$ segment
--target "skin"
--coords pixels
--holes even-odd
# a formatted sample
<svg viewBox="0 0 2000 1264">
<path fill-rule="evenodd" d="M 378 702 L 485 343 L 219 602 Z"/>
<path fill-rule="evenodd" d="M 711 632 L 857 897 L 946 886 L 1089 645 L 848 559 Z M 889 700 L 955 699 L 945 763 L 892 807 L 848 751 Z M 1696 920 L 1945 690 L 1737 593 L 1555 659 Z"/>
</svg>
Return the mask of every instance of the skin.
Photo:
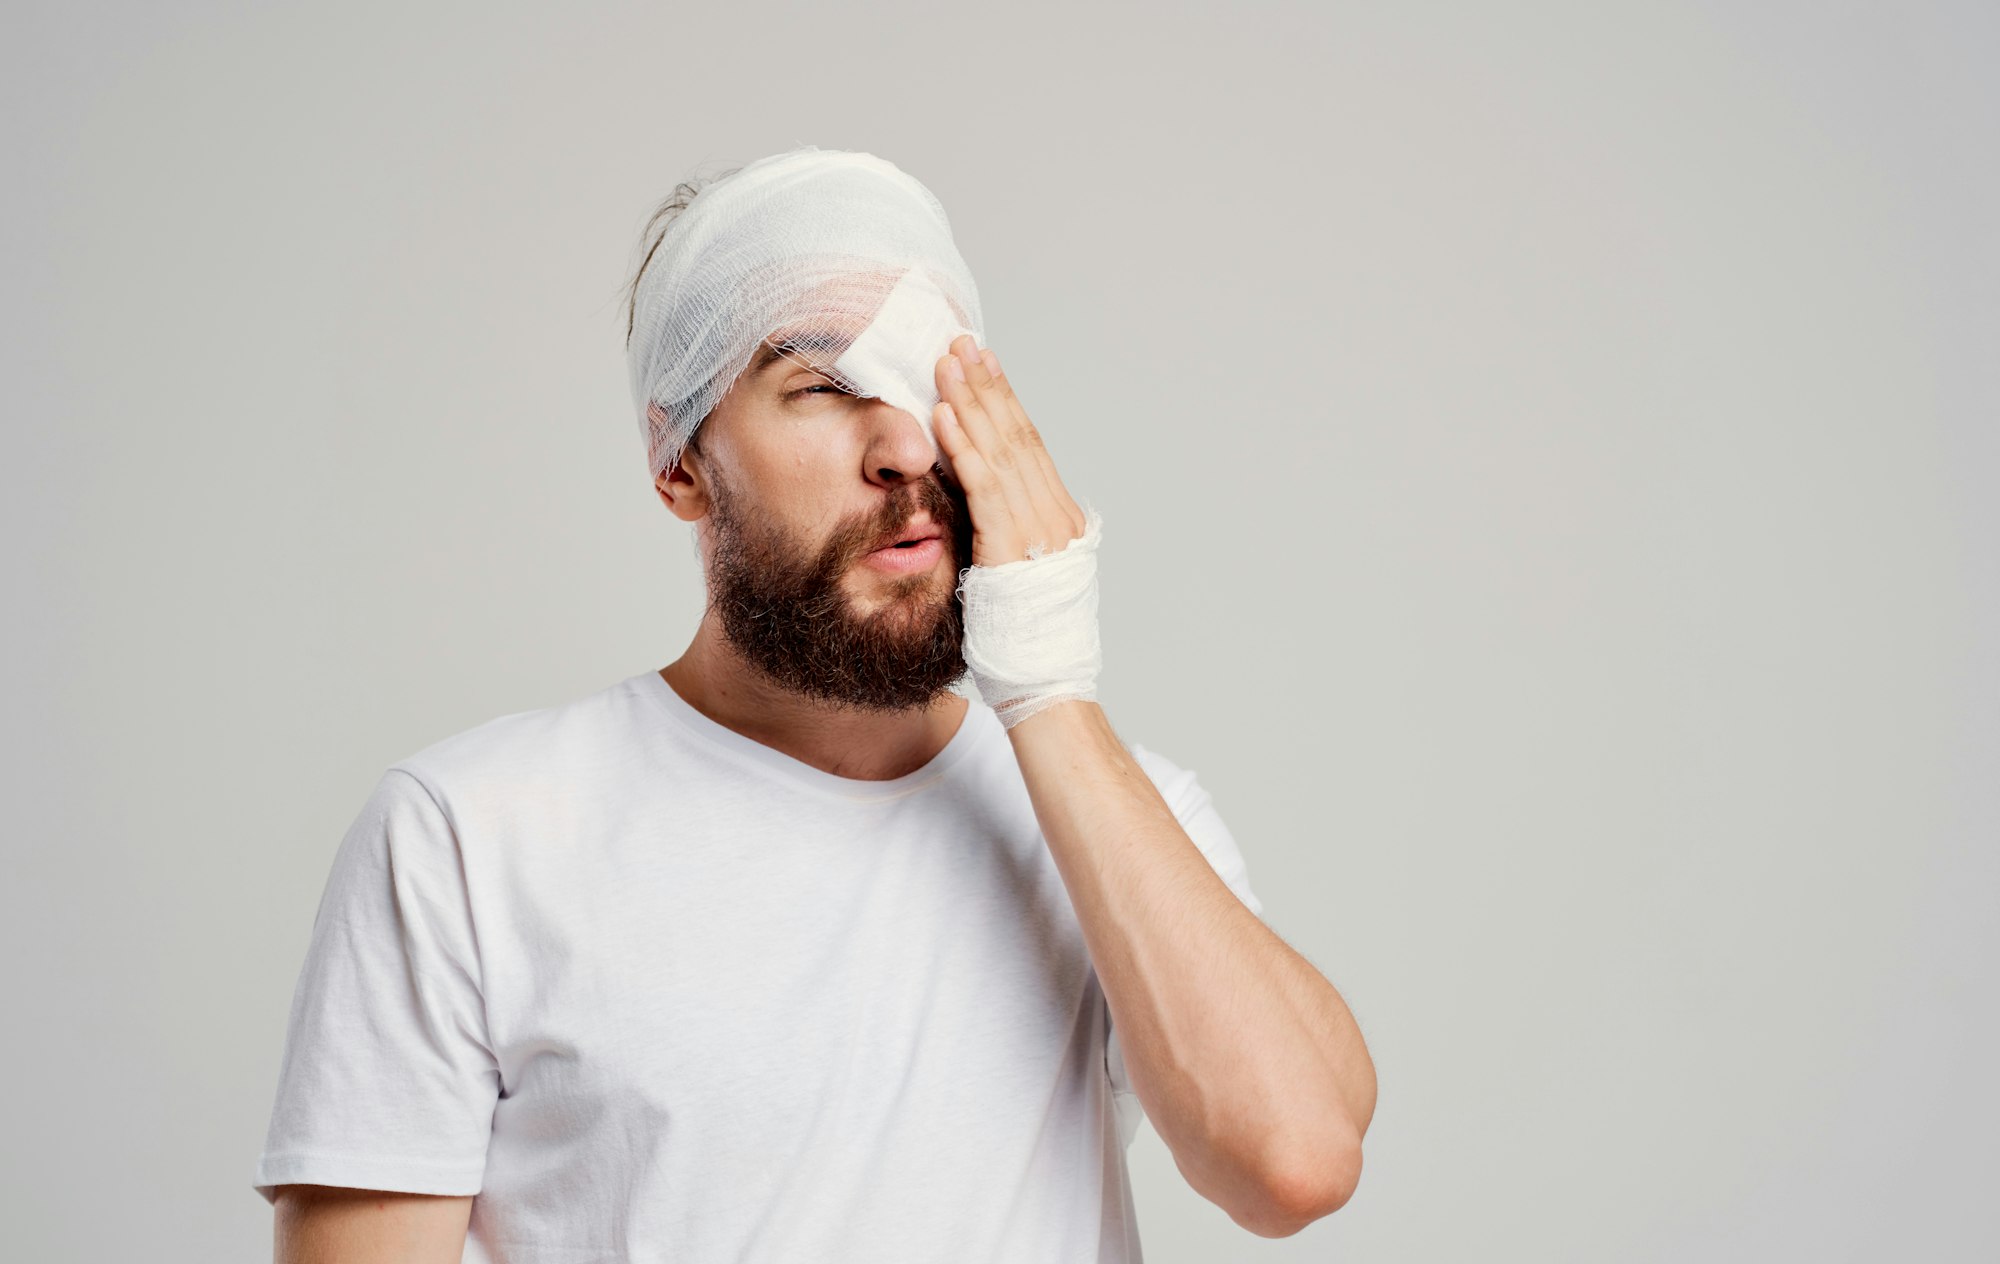
<svg viewBox="0 0 2000 1264">
<path fill-rule="evenodd" d="M 1052 856 L 1069 894 L 1120 1037 L 1133 1089 L 1187 1182 L 1249 1232 L 1285 1237 L 1346 1204 L 1360 1179 L 1362 1138 L 1375 1112 L 1375 1071 L 1353 1016 L 1334 986 L 1245 907 L 1199 852 L 1095 702 L 1061 701 L 1006 730 Z M 704 561 L 711 555 L 709 461 L 727 470 L 730 485 L 806 550 L 822 546 L 839 524 L 874 514 L 902 482 L 934 475 L 939 449 L 949 458 L 972 518 L 972 565 L 994 565 L 1026 558 L 1029 542 L 1072 542 L 1086 522 L 993 352 L 962 336 L 935 365 L 941 401 L 932 417 L 938 449 L 909 415 L 884 402 L 846 395 L 801 360 L 777 356 L 745 373 L 702 425 L 702 441 L 654 484 L 673 515 L 696 526 Z M 717 722 L 825 772 L 866 781 L 900 777 L 929 763 L 958 731 L 968 704 L 948 691 L 931 706 L 894 712 L 834 707 L 778 689 L 733 651 L 710 614 L 662 677 L 689 703 Z M 311 1194 L 312 1186 L 281 1190 L 279 1236 L 281 1264 L 389 1260 L 442 1263 L 460 1258 L 470 1201 L 362 1191 Z M 857 562 L 842 579 L 856 614 L 909 598 L 907 583 Z M 947 598 L 965 561 L 946 548 L 925 577 L 924 597 Z"/>
<path fill-rule="evenodd" d="M 274 1227 L 274 1259 L 283 1264 L 458 1264 L 462 1257 L 473 1198 L 352 1189 L 312 1185 L 287 1185 L 278 1188 Z"/>
</svg>

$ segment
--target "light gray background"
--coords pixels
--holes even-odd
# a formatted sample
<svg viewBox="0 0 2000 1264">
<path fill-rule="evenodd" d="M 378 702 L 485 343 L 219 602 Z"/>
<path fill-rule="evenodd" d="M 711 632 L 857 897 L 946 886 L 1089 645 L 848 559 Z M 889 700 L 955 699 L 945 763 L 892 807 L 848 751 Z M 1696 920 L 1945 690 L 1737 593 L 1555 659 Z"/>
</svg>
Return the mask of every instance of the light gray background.
<svg viewBox="0 0 2000 1264">
<path fill-rule="evenodd" d="M 1104 703 L 1120 730 L 1198 771 L 1233 827 L 1277 928 L 1344 991 L 1373 1047 L 1382 1089 L 1356 1200 L 1289 1241 L 1252 1238 L 1184 1185 L 1150 1127 L 1132 1152 L 1149 1261 L 1994 1259 L 1996 890 L 2000 267 L 1996 11 L 1977 4 L 1127 5 L 529 5 L 401 3 L 14 5 L 4 46 L 7 713 L 5 1232 L 10 1257 L 47 1261 L 260 1259 L 271 1212 L 248 1186 L 270 1108 L 288 1002 L 333 847 L 388 761 L 498 714 L 558 703 L 675 657 L 700 607 L 689 533 L 654 500 L 625 384 L 618 296 L 644 216 L 687 173 L 805 143 L 880 152 L 938 192 L 983 288 L 989 331 L 1072 486 L 1104 511 Z"/>
</svg>

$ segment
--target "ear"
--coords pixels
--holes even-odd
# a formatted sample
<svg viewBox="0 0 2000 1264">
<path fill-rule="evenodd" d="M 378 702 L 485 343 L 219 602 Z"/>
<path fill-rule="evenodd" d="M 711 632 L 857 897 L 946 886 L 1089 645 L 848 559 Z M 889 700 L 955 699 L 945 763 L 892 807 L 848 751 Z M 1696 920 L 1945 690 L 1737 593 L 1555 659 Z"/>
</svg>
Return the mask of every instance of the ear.
<svg viewBox="0 0 2000 1264">
<path fill-rule="evenodd" d="M 701 467 L 700 453 L 685 445 L 677 461 L 654 479 L 656 492 L 671 513 L 682 520 L 690 523 L 698 521 L 709 512 L 708 480 Z M 657 413 L 659 405 L 653 403 L 650 410 Z"/>
<path fill-rule="evenodd" d="M 657 476 L 654 481 L 656 492 L 671 513 L 681 520 L 692 523 L 698 521 L 707 515 L 709 508 L 706 480 L 700 470 L 698 455 L 685 452 L 667 471 Z"/>
</svg>

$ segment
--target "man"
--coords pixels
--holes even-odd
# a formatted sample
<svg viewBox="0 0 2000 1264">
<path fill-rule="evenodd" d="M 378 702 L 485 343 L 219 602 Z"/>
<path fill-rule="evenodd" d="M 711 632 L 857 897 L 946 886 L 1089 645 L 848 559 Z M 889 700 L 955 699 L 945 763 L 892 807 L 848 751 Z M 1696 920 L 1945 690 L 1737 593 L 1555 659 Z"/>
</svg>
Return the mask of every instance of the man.
<svg viewBox="0 0 2000 1264">
<path fill-rule="evenodd" d="M 276 1207 L 280 1260 L 1140 1260 L 1125 1154 L 1142 1106 L 1191 1185 L 1254 1234 L 1283 1237 L 1347 1202 L 1375 1099 L 1374 1071 L 1352 1017 L 1332 985 L 1264 925 L 1238 849 L 1194 775 L 1115 733 L 1095 698 L 1097 515 L 1073 499 L 992 350 L 979 344 L 976 296 L 922 186 L 873 156 L 805 149 L 763 160 L 674 202 L 634 286 L 634 377 L 659 498 L 697 531 L 710 605 L 681 657 L 572 703 L 492 720 L 391 765 L 340 847 L 295 998 L 278 1099 L 255 1185 Z M 952 691 L 970 669 L 979 699 Z"/>
</svg>

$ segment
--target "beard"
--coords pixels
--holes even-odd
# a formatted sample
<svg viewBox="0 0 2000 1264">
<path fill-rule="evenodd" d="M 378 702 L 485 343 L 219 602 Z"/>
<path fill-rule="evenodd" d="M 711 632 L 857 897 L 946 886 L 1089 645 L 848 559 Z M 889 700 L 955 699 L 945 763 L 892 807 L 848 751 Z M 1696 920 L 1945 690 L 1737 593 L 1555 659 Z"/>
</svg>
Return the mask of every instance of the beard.
<svg viewBox="0 0 2000 1264">
<path fill-rule="evenodd" d="M 962 655 L 963 607 L 955 578 L 971 553 L 971 521 L 962 493 L 946 489 L 935 473 L 899 485 L 877 511 L 844 520 L 816 552 L 760 525 L 759 515 L 719 478 L 711 464 L 711 551 L 708 579 L 710 603 L 727 642 L 760 673 L 790 692 L 839 707 L 893 711 L 927 706 L 968 671 Z M 893 537 L 918 511 L 927 511 L 939 528 L 951 558 L 950 588 L 935 571 L 882 580 L 880 605 L 866 614 L 857 613 L 841 584 L 846 573 L 884 539 Z"/>
</svg>

